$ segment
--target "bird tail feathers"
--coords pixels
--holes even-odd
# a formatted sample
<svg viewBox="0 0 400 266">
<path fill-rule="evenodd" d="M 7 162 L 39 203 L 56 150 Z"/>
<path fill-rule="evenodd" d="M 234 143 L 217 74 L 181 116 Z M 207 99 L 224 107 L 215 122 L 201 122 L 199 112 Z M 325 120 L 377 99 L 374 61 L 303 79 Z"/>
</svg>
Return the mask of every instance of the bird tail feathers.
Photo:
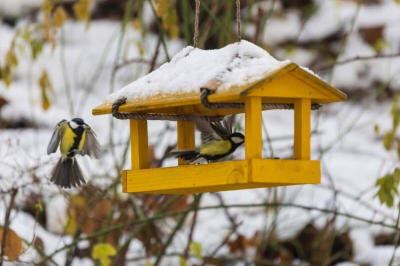
<svg viewBox="0 0 400 266">
<path fill-rule="evenodd" d="M 199 151 L 195 150 L 173 150 L 169 153 L 171 154 L 178 158 L 180 158 L 186 161 L 190 162 L 195 160 L 198 159 L 199 153 Z"/>
<path fill-rule="evenodd" d="M 65 158 L 67 159 L 60 158 L 60 159 L 53 169 L 51 175 L 51 181 L 58 186 L 64 188 L 69 188 L 79 186 L 86 183 L 83 173 L 77 161 L 73 158 Z"/>
</svg>

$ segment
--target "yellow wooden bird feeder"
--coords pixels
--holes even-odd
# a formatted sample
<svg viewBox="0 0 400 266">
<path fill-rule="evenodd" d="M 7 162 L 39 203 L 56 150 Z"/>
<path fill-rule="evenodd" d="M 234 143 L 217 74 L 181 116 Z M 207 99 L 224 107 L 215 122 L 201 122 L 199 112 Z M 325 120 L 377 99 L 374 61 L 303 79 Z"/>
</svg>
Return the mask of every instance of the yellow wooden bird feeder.
<svg viewBox="0 0 400 266">
<path fill-rule="evenodd" d="M 220 73 L 215 73 L 216 78 L 201 87 L 215 92 L 206 97 L 210 104 L 221 103 L 240 103 L 244 109 L 210 109 L 201 102 L 200 93 L 200 87 L 192 91 L 176 91 L 167 95 L 154 93 L 144 99 L 140 97 L 127 102 L 116 108 L 121 114 L 136 114 L 135 119 L 130 119 L 131 141 L 131 170 L 122 170 L 122 182 L 123 192 L 130 193 L 162 193 L 183 194 L 231 190 L 304 184 L 319 184 L 321 176 L 319 161 L 310 160 L 310 122 L 312 106 L 346 100 L 346 95 L 333 87 L 315 75 L 293 63 L 288 62 L 256 79 L 245 79 L 240 86 L 230 86 L 223 89 L 216 89 L 222 86 L 218 78 Z M 177 167 L 168 167 L 149 169 L 148 144 L 148 135 L 146 115 L 176 116 L 198 116 L 215 117 L 229 115 L 239 113 L 245 113 L 245 159 L 238 161 L 229 161 L 198 165 L 185 165 L 184 161 L 179 161 Z M 292 107 L 294 111 L 294 154 L 293 159 L 262 159 L 262 111 L 270 106 L 278 108 L 282 105 Z M 177 121 L 178 149 L 195 149 L 195 128 L 193 122 L 187 121 Z M 110 114 L 112 110 L 112 103 L 106 102 L 92 110 L 94 115 Z M 169 71 L 167 67 L 161 66 L 163 72 L 173 74 L 173 70 Z M 194 49 L 204 53 L 209 51 Z M 190 56 L 181 57 L 190 60 Z M 247 58 L 253 60 L 253 54 Z M 177 61 L 173 58 L 171 62 Z"/>
</svg>

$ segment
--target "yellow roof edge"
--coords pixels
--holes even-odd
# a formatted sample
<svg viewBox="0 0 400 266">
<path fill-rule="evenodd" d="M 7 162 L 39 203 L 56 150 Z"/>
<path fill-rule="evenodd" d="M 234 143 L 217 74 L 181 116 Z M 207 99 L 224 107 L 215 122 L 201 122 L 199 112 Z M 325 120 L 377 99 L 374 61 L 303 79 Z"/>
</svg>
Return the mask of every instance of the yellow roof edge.
<svg viewBox="0 0 400 266">
<path fill-rule="evenodd" d="M 263 78 L 247 88 L 240 93 L 242 95 L 240 96 L 245 96 L 253 89 L 258 86 L 259 83 L 263 83 L 267 81 L 270 82 L 275 79 L 279 77 L 284 74 L 285 74 L 294 70 L 298 67 L 298 65 L 294 63 L 290 63 L 270 73 Z"/>
<path fill-rule="evenodd" d="M 334 95 L 338 97 L 339 100 L 343 101 L 347 99 L 347 95 L 323 80 L 305 70 L 294 63 L 290 63 L 272 72 L 262 79 L 241 92 L 241 96 L 245 96 L 254 89 L 258 87 L 259 83 L 271 82 L 276 79 L 285 74 L 295 71 L 301 75 L 305 77 L 312 83 L 319 87 L 321 87 Z"/>
<path fill-rule="evenodd" d="M 92 110 L 92 115 L 96 116 L 99 115 L 111 114 L 111 111 L 112 105 L 106 103 L 106 101 L 101 104 L 97 106 L 93 109 Z"/>
<path fill-rule="evenodd" d="M 311 82 L 327 90 L 336 96 L 341 100 L 343 101 L 347 100 L 347 95 L 338 89 L 337 89 L 325 81 L 318 77 L 310 73 L 302 68 L 298 66 L 297 67 L 297 68 L 293 70 L 300 73 L 298 74 L 300 74 L 307 77 Z"/>
<path fill-rule="evenodd" d="M 289 63 L 265 76 L 262 80 L 256 82 L 236 95 L 245 96 L 262 82 L 270 82 L 278 78 L 283 75 L 287 74 L 291 72 L 296 72 L 307 79 L 307 81 L 302 81 L 311 83 L 310 86 L 314 85 L 323 89 L 331 93 L 331 95 L 338 97 L 334 101 L 343 101 L 347 99 L 347 95 L 332 86 L 326 82 L 305 70 L 300 67 L 294 63 Z M 101 104 L 96 107 L 92 110 L 92 114 L 96 116 L 98 115 L 111 114 L 112 105 L 105 101 Z M 220 98 L 222 99 L 225 95 L 212 95 L 211 98 Z M 149 106 L 148 110 L 156 107 L 161 107 L 164 105 L 156 106 L 159 104 L 152 104 L 152 107 Z M 141 106 L 142 108 L 145 106 Z"/>
</svg>

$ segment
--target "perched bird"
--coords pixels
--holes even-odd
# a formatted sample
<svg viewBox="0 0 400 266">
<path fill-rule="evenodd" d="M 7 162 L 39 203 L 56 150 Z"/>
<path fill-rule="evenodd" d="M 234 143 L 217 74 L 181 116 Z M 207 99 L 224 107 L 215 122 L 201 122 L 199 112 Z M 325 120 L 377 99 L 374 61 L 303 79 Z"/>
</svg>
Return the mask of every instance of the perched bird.
<svg viewBox="0 0 400 266">
<path fill-rule="evenodd" d="M 233 126 L 234 116 L 230 116 L 221 122 L 208 122 L 198 119 L 194 121 L 198 130 L 201 132 L 201 138 L 203 143 L 198 150 L 175 150 L 170 153 L 179 158 L 181 158 L 189 163 L 193 163 L 197 162 L 201 159 L 206 159 L 207 161 L 213 161 L 222 159 L 230 155 L 240 146 L 244 143 L 245 139 L 243 133 L 233 132 Z"/>
<path fill-rule="evenodd" d="M 75 118 L 68 122 L 65 119 L 58 123 L 48 145 L 47 152 L 48 155 L 56 152 L 59 146 L 62 156 L 53 169 L 51 175 L 51 181 L 57 185 L 64 188 L 69 188 L 79 186 L 86 183 L 83 173 L 75 157 L 77 154 L 84 155 L 88 155 L 93 158 L 99 158 L 101 153 L 99 144 L 97 140 L 94 131 L 80 118 Z"/>
</svg>

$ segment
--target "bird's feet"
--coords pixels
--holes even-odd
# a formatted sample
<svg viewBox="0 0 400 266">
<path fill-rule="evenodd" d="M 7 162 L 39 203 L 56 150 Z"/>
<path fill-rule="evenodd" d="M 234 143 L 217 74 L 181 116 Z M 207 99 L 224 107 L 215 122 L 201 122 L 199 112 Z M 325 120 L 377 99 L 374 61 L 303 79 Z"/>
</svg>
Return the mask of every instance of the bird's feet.
<svg viewBox="0 0 400 266">
<path fill-rule="evenodd" d="M 205 164 L 209 164 L 209 161 L 207 159 L 200 157 L 202 158 L 199 158 L 189 163 L 189 165 L 196 165 Z"/>
<path fill-rule="evenodd" d="M 68 152 L 67 156 L 69 157 L 73 157 L 77 155 L 78 154 L 80 154 L 79 150 L 75 149 L 73 150 L 69 152 Z"/>
</svg>

